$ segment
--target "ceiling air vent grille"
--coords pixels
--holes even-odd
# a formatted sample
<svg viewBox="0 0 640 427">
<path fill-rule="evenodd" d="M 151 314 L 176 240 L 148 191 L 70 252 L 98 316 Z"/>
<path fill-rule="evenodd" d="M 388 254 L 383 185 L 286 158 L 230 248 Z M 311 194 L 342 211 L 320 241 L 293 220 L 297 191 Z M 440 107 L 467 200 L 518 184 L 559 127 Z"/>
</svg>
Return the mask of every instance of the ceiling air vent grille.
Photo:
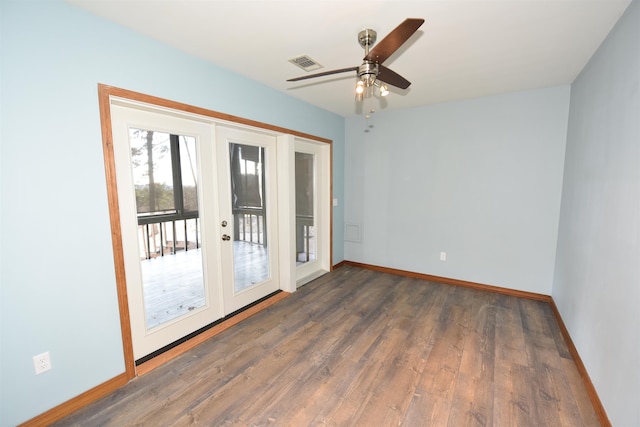
<svg viewBox="0 0 640 427">
<path fill-rule="evenodd" d="M 306 55 L 301 55 L 288 61 L 306 71 L 310 71 L 317 70 L 323 67 L 316 61 Z"/>
</svg>

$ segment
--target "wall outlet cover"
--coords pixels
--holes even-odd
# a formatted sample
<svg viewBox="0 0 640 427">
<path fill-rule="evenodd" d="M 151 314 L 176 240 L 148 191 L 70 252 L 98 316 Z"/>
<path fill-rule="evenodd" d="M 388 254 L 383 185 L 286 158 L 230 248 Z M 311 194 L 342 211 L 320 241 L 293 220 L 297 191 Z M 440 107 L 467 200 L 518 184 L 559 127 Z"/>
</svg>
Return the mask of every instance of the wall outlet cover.
<svg viewBox="0 0 640 427">
<path fill-rule="evenodd" d="M 44 353 L 40 354 L 33 357 L 34 366 L 36 375 L 38 375 L 51 369 L 52 368 L 50 358 L 49 351 Z"/>
</svg>

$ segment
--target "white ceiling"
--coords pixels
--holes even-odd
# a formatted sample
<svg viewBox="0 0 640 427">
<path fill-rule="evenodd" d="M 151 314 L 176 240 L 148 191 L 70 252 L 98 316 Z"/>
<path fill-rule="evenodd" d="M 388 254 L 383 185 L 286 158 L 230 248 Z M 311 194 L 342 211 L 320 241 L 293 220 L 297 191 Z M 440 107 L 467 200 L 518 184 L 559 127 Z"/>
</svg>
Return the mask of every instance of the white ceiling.
<svg viewBox="0 0 640 427">
<path fill-rule="evenodd" d="M 295 97 L 344 116 L 361 113 L 354 99 L 355 72 L 290 83 L 286 79 L 307 74 L 287 60 L 306 53 L 324 67 L 312 73 L 360 65 L 365 52 L 357 42 L 357 33 L 366 27 L 378 31 L 378 42 L 406 18 L 423 18 L 427 21 L 384 65 L 411 81 L 412 85 L 406 90 L 391 88 L 391 94 L 372 108 L 384 111 L 502 93 L 571 83 L 604 39 L 631 0 L 506 0 L 498 1 L 476 0 L 410 1 L 377 0 L 66 0 L 70 3 Z"/>
</svg>

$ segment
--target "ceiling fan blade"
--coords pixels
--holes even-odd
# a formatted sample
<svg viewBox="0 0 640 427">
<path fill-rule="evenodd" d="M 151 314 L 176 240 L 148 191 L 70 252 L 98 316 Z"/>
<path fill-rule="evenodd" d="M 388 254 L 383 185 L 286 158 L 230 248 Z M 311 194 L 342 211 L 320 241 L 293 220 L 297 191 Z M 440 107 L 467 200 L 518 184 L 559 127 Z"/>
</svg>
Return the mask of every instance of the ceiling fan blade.
<svg viewBox="0 0 640 427">
<path fill-rule="evenodd" d="M 424 19 L 418 18 L 408 18 L 398 26 L 382 40 L 374 46 L 364 59 L 366 61 L 371 61 L 380 64 L 384 62 L 390 56 L 415 33 L 420 26 L 424 23 Z"/>
<path fill-rule="evenodd" d="M 328 71 L 323 72 L 304 76 L 289 79 L 286 81 L 297 81 L 318 77 L 335 74 L 347 72 L 352 71 L 357 71 L 359 67 L 348 67 L 350 68 L 346 68 Z"/>
<path fill-rule="evenodd" d="M 382 65 L 378 65 L 379 73 L 378 71 L 377 79 L 382 81 L 393 86 L 403 89 L 407 89 L 411 83 L 403 77 L 386 67 Z"/>
</svg>

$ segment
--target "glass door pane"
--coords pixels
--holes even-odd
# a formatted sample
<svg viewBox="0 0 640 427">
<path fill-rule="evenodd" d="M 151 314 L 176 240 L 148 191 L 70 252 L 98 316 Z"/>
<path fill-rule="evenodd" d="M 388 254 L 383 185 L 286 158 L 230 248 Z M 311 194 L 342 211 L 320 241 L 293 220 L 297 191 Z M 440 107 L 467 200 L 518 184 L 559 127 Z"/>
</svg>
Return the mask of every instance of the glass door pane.
<svg viewBox="0 0 640 427">
<path fill-rule="evenodd" d="M 264 186 L 265 182 L 264 157 L 264 148 L 258 146 L 230 143 L 229 149 L 231 176 L 231 203 L 235 226 L 233 238 L 234 276 L 234 288 L 237 293 L 262 282 L 270 277 L 266 227 L 267 221 L 267 211 Z"/>
<path fill-rule="evenodd" d="M 138 227 L 138 244 L 140 259 L 146 327 L 149 330 L 187 314 L 205 305 L 205 289 L 200 244 L 201 240 L 198 213 L 197 184 L 196 138 L 150 130 L 129 128 L 129 137 L 131 156 L 131 163 L 135 192 Z"/>
<path fill-rule="evenodd" d="M 314 211 L 315 189 L 315 155 L 310 153 L 296 152 L 295 155 L 296 221 L 296 265 L 303 264 L 315 260 L 317 256 L 317 248 L 315 232 L 315 216 Z"/>
</svg>

